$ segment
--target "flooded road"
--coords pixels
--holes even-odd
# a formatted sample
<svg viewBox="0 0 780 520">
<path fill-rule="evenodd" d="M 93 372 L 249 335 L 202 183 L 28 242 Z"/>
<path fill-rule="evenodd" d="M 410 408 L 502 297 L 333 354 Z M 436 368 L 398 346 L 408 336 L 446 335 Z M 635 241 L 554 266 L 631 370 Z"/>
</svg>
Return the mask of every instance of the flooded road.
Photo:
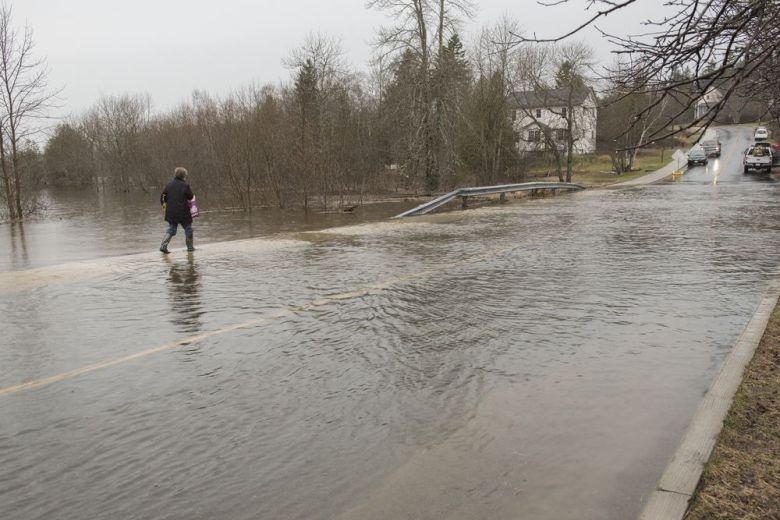
<svg viewBox="0 0 780 520">
<path fill-rule="evenodd" d="M 624 190 L 604 190 L 405 220 L 390 220 L 204 246 L 191 257 L 179 249 L 167 258 L 148 253 L 59 265 L 30 263 L 37 269 L 0 272 L 0 509 L 3 519 L 93 518 L 184 519 L 443 518 L 623 519 L 635 517 L 671 455 L 697 405 L 780 264 L 780 190 L 773 180 L 742 173 L 740 152 L 749 137 L 749 129 L 722 129 L 723 157 L 672 182 Z"/>
</svg>

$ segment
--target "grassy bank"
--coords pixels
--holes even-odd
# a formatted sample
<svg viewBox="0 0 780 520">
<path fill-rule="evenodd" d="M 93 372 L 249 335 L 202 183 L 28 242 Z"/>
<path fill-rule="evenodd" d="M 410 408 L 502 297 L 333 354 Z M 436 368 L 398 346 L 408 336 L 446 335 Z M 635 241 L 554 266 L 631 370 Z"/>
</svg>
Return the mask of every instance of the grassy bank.
<svg viewBox="0 0 780 520">
<path fill-rule="evenodd" d="M 612 163 L 609 155 L 582 156 L 575 164 L 573 178 L 573 182 L 589 185 L 601 185 L 627 181 L 655 171 L 667 165 L 672 159 L 673 150 L 668 149 L 664 150 L 655 148 L 639 150 L 632 171 L 618 175 L 612 172 Z"/>
<path fill-rule="evenodd" d="M 748 367 L 709 462 L 703 474 L 698 488 L 692 500 L 686 520 L 698 520 L 733 519 L 750 520 L 779 518 L 780 512 L 780 306 L 776 306 L 765 333 L 752 361 Z"/>
<path fill-rule="evenodd" d="M 672 159 L 673 149 L 643 149 L 639 151 L 632 171 L 618 175 L 612 171 L 613 167 L 609 154 L 599 154 L 576 156 L 574 161 L 572 181 L 589 186 L 598 186 L 627 181 L 657 170 L 669 163 Z M 548 169 L 534 168 L 528 174 L 535 179 L 544 176 L 556 178 L 554 172 Z"/>
</svg>

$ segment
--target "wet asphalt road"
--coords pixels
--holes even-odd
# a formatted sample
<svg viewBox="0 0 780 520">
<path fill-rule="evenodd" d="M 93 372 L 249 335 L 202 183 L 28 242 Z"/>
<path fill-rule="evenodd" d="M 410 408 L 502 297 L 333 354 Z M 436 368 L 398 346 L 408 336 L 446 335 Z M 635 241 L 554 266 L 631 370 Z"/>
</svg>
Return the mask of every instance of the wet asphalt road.
<svg viewBox="0 0 780 520">
<path fill-rule="evenodd" d="M 204 246 L 192 257 L 179 250 L 166 259 L 152 253 L 0 273 L 0 507 L 2 519 L 438 518 L 626 519 L 636 516 L 726 354 L 746 323 L 780 260 L 778 185 L 773 178 L 742 174 L 740 153 L 750 138 L 749 129 L 720 129 L 724 156 L 673 181 L 628 190 L 602 190 L 469 211 Z"/>
</svg>

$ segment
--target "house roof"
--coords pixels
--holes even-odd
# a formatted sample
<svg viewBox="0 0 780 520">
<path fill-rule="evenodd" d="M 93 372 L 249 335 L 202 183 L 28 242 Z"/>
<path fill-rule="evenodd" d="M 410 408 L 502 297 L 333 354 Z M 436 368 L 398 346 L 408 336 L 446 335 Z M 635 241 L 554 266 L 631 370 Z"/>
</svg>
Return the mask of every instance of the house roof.
<svg viewBox="0 0 780 520">
<path fill-rule="evenodd" d="M 513 108 L 540 108 L 565 106 L 568 104 L 569 90 L 564 88 L 539 91 L 521 91 L 513 92 L 511 96 Z M 572 91 L 572 105 L 581 105 L 588 97 L 593 92 L 587 88 L 579 88 Z"/>
</svg>

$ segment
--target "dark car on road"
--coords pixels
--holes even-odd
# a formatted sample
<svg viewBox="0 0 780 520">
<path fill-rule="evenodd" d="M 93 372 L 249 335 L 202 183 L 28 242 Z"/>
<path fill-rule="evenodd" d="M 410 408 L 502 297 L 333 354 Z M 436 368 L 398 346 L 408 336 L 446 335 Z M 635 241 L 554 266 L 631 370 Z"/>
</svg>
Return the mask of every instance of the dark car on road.
<svg viewBox="0 0 780 520">
<path fill-rule="evenodd" d="M 721 153 L 721 142 L 714 140 L 706 140 L 701 142 L 701 145 L 708 157 L 720 157 Z"/>
<path fill-rule="evenodd" d="M 692 166 L 698 164 L 706 165 L 708 161 L 708 157 L 702 146 L 696 145 L 689 152 L 687 158 L 687 162 L 688 166 Z"/>
</svg>

